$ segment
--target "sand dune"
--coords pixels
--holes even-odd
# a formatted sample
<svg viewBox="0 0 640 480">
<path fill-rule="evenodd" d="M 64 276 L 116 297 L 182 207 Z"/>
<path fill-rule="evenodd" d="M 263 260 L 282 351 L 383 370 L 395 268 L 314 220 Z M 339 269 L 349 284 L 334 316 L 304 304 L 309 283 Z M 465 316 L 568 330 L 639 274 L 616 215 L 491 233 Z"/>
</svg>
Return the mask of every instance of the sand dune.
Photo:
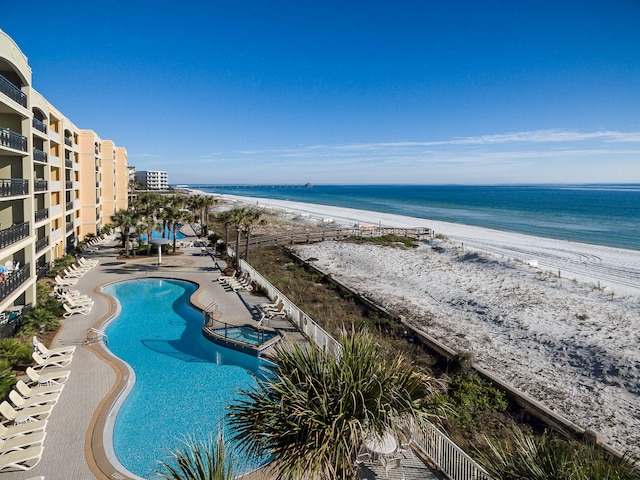
<svg viewBox="0 0 640 480">
<path fill-rule="evenodd" d="M 326 224 L 329 219 L 341 225 L 367 224 L 402 227 L 430 227 L 447 237 L 424 242 L 416 250 L 332 242 L 295 247 L 303 258 L 317 258 L 316 264 L 392 310 L 410 312 L 409 321 L 456 350 L 472 353 L 475 361 L 580 426 L 600 432 L 605 442 L 619 450 L 640 452 L 640 252 L 501 232 L 481 228 L 378 213 L 281 201 L 260 199 L 259 204 L 289 216 L 297 216 Z M 256 198 L 234 198 L 256 206 Z"/>
</svg>

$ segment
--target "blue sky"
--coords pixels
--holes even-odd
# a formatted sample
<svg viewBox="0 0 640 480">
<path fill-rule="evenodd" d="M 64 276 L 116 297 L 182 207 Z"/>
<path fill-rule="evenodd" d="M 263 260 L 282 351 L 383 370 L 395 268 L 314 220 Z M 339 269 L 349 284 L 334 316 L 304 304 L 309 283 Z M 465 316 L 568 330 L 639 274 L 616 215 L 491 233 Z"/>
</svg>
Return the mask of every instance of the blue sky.
<svg viewBox="0 0 640 480">
<path fill-rule="evenodd" d="M 2 11 L 0 26 L 30 59 L 34 87 L 80 128 L 90 128 L 128 150 L 129 163 L 139 169 L 167 169 L 171 183 L 340 183 L 445 184 L 640 182 L 640 1 L 491 1 L 321 2 L 301 1 L 246 2 L 198 1 L 164 2 L 71 0 L 59 5 L 54 2 L 24 2 Z"/>
</svg>

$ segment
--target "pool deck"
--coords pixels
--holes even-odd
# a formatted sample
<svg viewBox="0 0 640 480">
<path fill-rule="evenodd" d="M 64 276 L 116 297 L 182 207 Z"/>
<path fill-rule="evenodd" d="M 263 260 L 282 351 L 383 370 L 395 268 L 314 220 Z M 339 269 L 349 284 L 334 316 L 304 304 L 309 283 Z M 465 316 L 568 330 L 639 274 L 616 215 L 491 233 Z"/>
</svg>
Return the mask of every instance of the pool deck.
<svg viewBox="0 0 640 480">
<path fill-rule="evenodd" d="M 222 316 L 220 320 L 232 324 L 243 324 L 259 321 L 255 306 L 265 301 L 264 297 L 245 292 L 227 292 L 218 281 L 220 270 L 210 255 L 201 255 L 201 247 L 184 247 L 179 255 L 163 255 L 161 266 L 157 265 L 157 258 L 117 259 L 116 241 L 98 247 L 99 251 L 86 257 L 90 259 L 100 259 L 100 263 L 85 274 L 73 288 L 92 297 L 96 303 L 88 315 L 75 315 L 62 321 L 62 326 L 52 346 L 77 345 L 72 362 L 68 369 L 72 371 L 61 396 L 49 417 L 42 458 L 38 465 L 25 472 L 0 473 L 1 480 L 25 480 L 41 475 L 47 480 L 124 479 L 136 478 L 127 475 L 110 462 L 104 450 L 102 432 L 109 413 L 109 407 L 128 382 L 127 367 L 107 353 L 100 341 L 87 342 L 87 331 L 91 328 L 99 328 L 116 313 L 116 302 L 100 292 L 101 286 L 113 282 L 138 278 L 167 277 L 195 282 L 200 286 L 192 297 L 193 304 L 203 310 L 215 301 Z M 403 466 L 405 480 L 438 478 L 418 459 L 407 459 Z M 270 327 L 286 330 L 286 341 L 306 342 L 306 338 L 285 321 L 271 322 Z M 364 469 L 361 478 L 387 478 L 383 468 L 374 465 Z M 389 478 L 399 478 L 400 471 L 389 471 Z M 252 480 L 265 479 L 264 475 L 251 475 Z"/>
</svg>

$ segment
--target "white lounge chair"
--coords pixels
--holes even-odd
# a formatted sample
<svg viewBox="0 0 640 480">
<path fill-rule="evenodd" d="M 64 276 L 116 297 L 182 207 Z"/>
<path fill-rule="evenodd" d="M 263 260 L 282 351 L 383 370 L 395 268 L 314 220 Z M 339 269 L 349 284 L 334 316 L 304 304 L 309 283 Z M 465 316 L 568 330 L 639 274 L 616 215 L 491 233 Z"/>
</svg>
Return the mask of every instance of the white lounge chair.
<svg viewBox="0 0 640 480">
<path fill-rule="evenodd" d="M 9 452 L 18 450 L 22 450 L 29 447 L 42 445 L 47 434 L 44 430 L 39 432 L 34 432 L 4 440 L 0 440 L 0 456 Z"/>
<path fill-rule="evenodd" d="M 46 395 L 40 395 L 27 398 L 23 398 L 16 390 L 11 390 L 9 393 L 9 398 L 16 410 L 20 410 L 31 407 L 57 403 L 60 396 L 60 392 L 53 392 Z"/>
<path fill-rule="evenodd" d="M 40 431 L 45 431 L 48 421 L 49 420 L 38 420 L 19 424 L 6 426 L 0 424 L 0 438 L 4 439 L 8 439 L 17 436 L 24 435 L 28 433 Z"/>
<path fill-rule="evenodd" d="M 38 372 L 32 367 L 27 367 L 26 373 L 31 381 L 35 384 L 46 385 L 54 383 L 58 384 L 63 383 L 67 380 L 70 374 L 70 370 L 61 370 L 42 372 Z"/>
<path fill-rule="evenodd" d="M 52 393 L 59 393 L 64 389 L 64 384 L 59 384 L 57 383 L 49 385 L 44 385 L 36 387 L 30 387 L 25 383 L 19 379 L 15 386 L 15 388 L 21 396 L 27 398 L 45 395 Z"/>
<path fill-rule="evenodd" d="M 34 406 L 18 410 L 12 407 L 7 401 L 3 401 L 0 405 L 0 412 L 8 421 L 19 423 L 21 418 L 27 420 L 33 418 L 46 419 L 51 412 L 54 406 L 53 404 L 49 404 L 37 406 Z"/>
<path fill-rule="evenodd" d="M 33 338 L 34 344 L 34 348 L 39 351 L 39 352 L 43 358 L 47 358 L 53 356 L 71 354 L 75 353 L 75 346 L 59 347 L 50 349 L 48 348 L 34 336 Z"/>
<path fill-rule="evenodd" d="M 26 471 L 38 464 L 41 458 L 43 450 L 43 446 L 39 446 L 21 450 L 7 453 L 7 454 L 0 455 L 0 471 L 19 470 Z"/>
<path fill-rule="evenodd" d="M 66 313 L 63 314 L 64 318 L 68 318 L 76 314 L 85 315 L 91 312 L 91 306 L 87 305 L 83 305 L 71 306 L 67 303 L 63 303 L 63 308 L 65 309 Z"/>
<path fill-rule="evenodd" d="M 60 275 L 56 275 L 55 280 L 56 284 L 63 286 L 72 286 L 76 284 L 78 280 L 77 279 L 69 278 L 63 279 L 65 278 L 60 277 Z"/>
<path fill-rule="evenodd" d="M 72 359 L 72 355 L 58 356 L 50 357 L 46 359 L 40 356 L 38 352 L 34 351 L 32 355 L 33 360 L 35 361 L 38 368 L 43 369 L 47 367 L 54 367 L 65 368 L 71 363 Z"/>
</svg>

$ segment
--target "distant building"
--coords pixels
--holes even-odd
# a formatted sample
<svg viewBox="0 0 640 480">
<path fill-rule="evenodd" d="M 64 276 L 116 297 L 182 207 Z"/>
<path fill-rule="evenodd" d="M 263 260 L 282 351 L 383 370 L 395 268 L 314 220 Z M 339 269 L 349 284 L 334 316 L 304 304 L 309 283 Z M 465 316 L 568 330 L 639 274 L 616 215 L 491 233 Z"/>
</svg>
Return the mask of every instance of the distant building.
<svg viewBox="0 0 640 480">
<path fill-rule="evenodd" d="M 168 173 L 165 171 L 160 171 L 149 170 L 145 171 L 135 171 L 135 180 L 141 185 L 146 188 L 150 190 L 167 190 L 169 185 L 168 184 Z"/>
</svg>

